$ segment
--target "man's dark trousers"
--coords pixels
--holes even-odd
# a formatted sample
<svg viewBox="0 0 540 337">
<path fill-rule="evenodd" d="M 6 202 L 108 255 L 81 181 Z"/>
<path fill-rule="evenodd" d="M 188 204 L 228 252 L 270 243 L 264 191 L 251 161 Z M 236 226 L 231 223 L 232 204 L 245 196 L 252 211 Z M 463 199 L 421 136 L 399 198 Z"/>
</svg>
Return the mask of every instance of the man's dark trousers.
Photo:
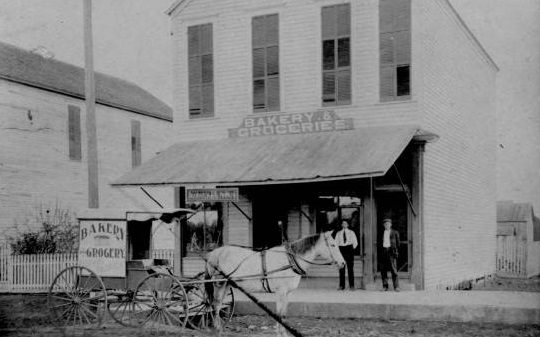
<svg viewBox="0 0 540 337">
<path fill-rule="evenodd" d="M 353 245 L 348 245 L 346 246 L 340 246 L 339 248 L 342 255 L 345 261 L 348 275 L 349 285 L 350 288 L 354 288 L 354 250 Z M 345 267 L 339 270 L 339 287 L 343 289 L 345 286 Z"/>
<path fill-rule="evenodd" d="M 383 248 L 383 252 L 382 271 L 381 269 L 383 288 L 388 290 L 388 277 L 387 272 L 389 271 L 391 272 L 394 289 L 399 288 L 399 280 L 397 270 L 397 258 L 393 252 L 393 248 Z"/>
</svg>

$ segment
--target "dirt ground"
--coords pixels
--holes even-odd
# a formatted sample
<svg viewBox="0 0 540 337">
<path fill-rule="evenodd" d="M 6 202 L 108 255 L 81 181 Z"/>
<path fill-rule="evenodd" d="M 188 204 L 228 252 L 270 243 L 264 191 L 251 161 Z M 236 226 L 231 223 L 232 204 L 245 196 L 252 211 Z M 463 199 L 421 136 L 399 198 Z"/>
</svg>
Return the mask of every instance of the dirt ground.
<svg viewBox="0 0 540 337">
<path fill-rule="evenodd" d="M 360 336 L 376 336 L 399 337 L 412 336 L 416 337 L 431 336 L 454 337 L 464 336 L 531 337 L 540 336 L 540 325 L 514 325 L 438 322 L 369 320 L 365 319 L 329 319 L 307 318 L 291 318 L 286 321 L 305 336 L 345 337 Z M 179 332 L 164 332 L 122 327 L 108 320 L 101 328 L 83 330 L 83 329 L 63 331 L 53 327 L 49 322 L 45 295 L 0 295 L 0 336 L 35 337 L 39 336 L 56 337 L 71 336 L 94 337 L 102 336 L 119 337 L 170 336 L 197 337 L 209 336 L 198 332 L 186 329 Z M 274 335 L 274 323 L 270 318 L 263 316 L 247 315 L 249 316 L 235 316 L 220 336 L 225 337 L 235 337 L 246 336 L 261 337 Z"/>
</svg>

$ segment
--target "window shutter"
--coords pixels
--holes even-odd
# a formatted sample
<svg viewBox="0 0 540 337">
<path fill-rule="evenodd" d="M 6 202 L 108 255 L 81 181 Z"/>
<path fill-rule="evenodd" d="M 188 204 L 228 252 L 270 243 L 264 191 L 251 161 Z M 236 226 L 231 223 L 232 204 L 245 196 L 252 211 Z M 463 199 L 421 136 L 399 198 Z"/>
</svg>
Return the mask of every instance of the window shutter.
<svg viewBox="0 0 540 337">
<path fill-rule="evenodd" d="M 338 5 L 336 9 L 337 11 L 336 16 L 337 14 L 337 35 L 340 36 L 349 36 L 350 34 L 350 4 L 344 4 L 342 5 Z"/>
<path fill-rule="evenodd" d="M 350 38 L 343 38 L 338 40 L 338 67 L 346 67 L 350 66 Z"/>
<path fill-rule="evenodd" d="M 394 38 L 395 62 L 397 65 L 410 64 L 411 52 L 411 44 L 409 31 L 400 31 L 395 33 Z"/>
<path fill-rule="evenodd" d="M 279 77 L 272 77 L 274 78 L 269 78 L 267 81 L 268 86 L 267 90 L 268 100 L 268 111 L 275 111 L 279 110 L 280 104 L 280 94 Z"/>
<path fill-rule="evenodd" d="M 68 138 L 69 158 L 72 160 L 82 160 L 81 139 L 81 135 L 80 112 L 80 108 L 75 106 L 69 105 L 68 108 Z"/>
<path fill-rule="evenodd" d="M 351 80 L 350 71 L 348 70 L 338 71 L 337 76 L 337 98 L 338 102 L 345 103 L 350 102 L 351 98 Z"/>
<path fill-rule="evenodd" d="M 410 31 L 410 0 L 392 0 L 393 6 L 392 10 L 393 24 L 393 31 Z"/>
<path fill-rule="evenodd" d="M 335 6 L 331 6 L 327 7 L 322 7 L 322 39 L 333 39 L 336 35 L 336 13 Z"/>
<path fill-rule="evenodd" d="M 380 51 L 380 63 L 383 65 L 390 65 L 394 63 L 394 37 L 393 33 L 385 33 L 380 35 L 380 45 L 379 43 Z"/>
<path fill-rule="evenodd" d="M 323 102 L 327 102 L 327 103 L 336 101 L 335 92 L 336 92 L 335 79 L 335 73 L 333 72 L 326 72 L 324 73 L 323 74 Z"/>
<path fill-rule="evenodd" d="M 133 120 L 131 122 L 131 140 L 132 162 L 132 169 L 140 165 L 142 160 L 141 153 L 141 126 L 139 121 Z"/>
<path fill-rule="evenodd" d="M 264 18 L 266 18 L 265 22 L 266 38 L 266 45 L 278 45 L 279 43 L 279 28 L 278 15 L 276 14 L 272 14 L 274 15 L 269 15 Z"/>
<path fill-rule="evenodd" d="M 255 110 L 260 110 L 265 108 L 265 81 L 263 80 L 257 80 L 253 81 L 253 105 Z"/>
<path fill-rule="evenodd" d="M 205 24 L 188 27 L 188 56 L 189 54 L 188 67 L 189 95 L 189 110 L 190 116 L 212 116 L 214 111 L 214 100 L 213 79 L 214 75 L 213 66 L 213 39 L 212 24 Z"/>
<path fill-rule="evenodd" d="M 266 44 L 265 43 L 266 40 L 264 35 L 265 21 L 263 16 L 259 16 L 261 17 L 257 17 L 253 18 L 252 23 L 252 47 L 254 48 L 258 47 L 262 47 Z"/>
<path fill-rule="evenodd" d="M 395 0 L 379 0 L 379 33 L 394 32 L 393 6 Z"/>
<path fill-rule="evenodd" d="M 394 96 L 394 86 L 395 88 L 394 80 L 394 76 L 395 68 L 392 66 L 381 66 L 380 71 L 380 97 L 381 101 L 385 101 L 392 100 Z"/>
<path fill-rule="evenodd" d="M 275 46 L 271 46 L 273 47 L 269 47 L 266 49 L 267 59 L 267 75 L 275 75 L 279 74 L 279 47 Z"/>
<path fill-rule="evenodd" d="M 265 75 L 265 48 L 256 48 L 258 49 L 253 49 L 253 77 L 255 78 L 264 77 Z"/>
</svg>

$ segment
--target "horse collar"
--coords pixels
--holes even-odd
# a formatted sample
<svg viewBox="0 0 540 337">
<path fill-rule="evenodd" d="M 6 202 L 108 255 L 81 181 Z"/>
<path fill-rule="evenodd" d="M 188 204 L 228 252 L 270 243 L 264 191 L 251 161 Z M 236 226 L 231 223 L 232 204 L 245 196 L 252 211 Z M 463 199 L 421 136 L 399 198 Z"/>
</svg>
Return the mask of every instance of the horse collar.
<svg viewBox="0 0 540 337">
<path fill-rule="evenodd" d="M 301 276 L 306 276 L 307 274 L 305 270 L 301 267 L 295 257 L 295 255 L 292 251 L 289 244 L 285 245 L 287 255 L 289 262 L 292 271 Z"/>
</svg>

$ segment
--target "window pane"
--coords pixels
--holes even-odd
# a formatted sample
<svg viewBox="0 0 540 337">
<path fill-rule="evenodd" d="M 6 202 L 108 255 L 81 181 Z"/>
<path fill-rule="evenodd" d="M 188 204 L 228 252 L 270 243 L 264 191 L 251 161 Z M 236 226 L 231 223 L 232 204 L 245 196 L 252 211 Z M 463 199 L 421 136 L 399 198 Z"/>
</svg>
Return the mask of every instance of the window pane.
<svg viewBox="0 0 540 337">
<path fill-rule="evenodd" d="M 214 110 L 214 101 L 213 88 L 213 84 L 204 84 L 202 87 L 202 111 L 204 114 L 208 114 L 212 115 Z"/>
<path fill-rule="evenodd" d="M 201 109 L 201 87 L 199 86 L 191 86 L 189 90 L 189 106 L 190 114 L 196 114 L 200 113 Z"/>
<path fill-rule="evenodd" d="M 265 23 L 264 25 L 265 20 L 264 16 L 254 17 L 252 20 L 252 48 L 264 46 L 265 44 L 265 36 L 264 31 Z"/>
<path fill-rule="evenodd" d="M 343 38 L 338 40 L 338 67 L 345 67 L 350 66 L 350 39 L 348 38 Z"/>
<path fill-rule="evenodd" d="M 196 56 L 194 57 L 190 57 L 189 60 L 189 85 L 196 85 L 201 83 L 201 58 L 200 56 Z"/>
<path fill-rule="evenodd" d="M 350 70 L 343 70 L 338 72 L 337 83 L 338 90 L 337 91 L 337 98 L 338 104 L 349 104 L 351 99 L 351 81 Z"/>
<path fill-rule="evenodd" d="M 68 105 L 68 128 L 69 150 L 69 158 L 72 160 L 81 160 L 82 156 L 81 135 L 80 113 L 80 109 L 76 106 Z"/>
<path fill-rule="evenodd" d="M 213 46 L 212 25 L 213 24 L 206 24 L 201 26 L 201 53 L 203 54 L 207 54 L 212 53 Z"/>
<path fill-rule="evenodd" d="M 202 56 L 202 83 L 212 83 L 213 79 L 213 58 L 212 54 L 208 54 L 210 55 L 206 55 Z"/>
<path fill-rule="evenodd" d="M 350 4 L 345 4 L 337 6 L 337 34 L 340 36 L 346 35 L 350 35 Z"/>
<path fill-rule="evenodd" d="M 204 207 L 199 209 L 187 222 L 183 240 L 185 251 L 187 256 L 198 256 L 201 252 L 210 251 L 222 245 L 223 243 L 223 233 L 222 211 L 220 203 L 204 203 Z"/>
<path fill-rule="evenodd" d="M 334 72 L 327 72 L 323 73 L 323 102 L 335 102 L 335 76 Z"/>
<path fill-rule="evenodd" d="M 331 70 L 335 68 L 335 44 L 334 40 L 325 40 L 327 41 L 323 41 L 323 69 L 326 70 Z"/>
<path fill-rule="evenodd" d="M 253 105 L 254 109 L 263 109 L 266 107 L 265 102 L 265 81 L 263 80 L 255 80 L 253 83 Z"/>
<path fill-rule="evenodd" d="M 253 77 L 255 78 L 260 77 L 264 77 L 266 72 L 265 67 L 265 49 L 263 48 L 253 49 Z"/>
<path fill-rule="evenodd" d="M 336 35 L 336 6 L 330 6 L 328 7 L 322 7 L 322 39 L 334 38 Z"/>
<path fill-rule="evenodd" d="M 270 15 L 266 16 L 266 45 L 277 45 L 279 41 L 279 29 L 278 16 L 279 15 L 275 14 L 274 15 Z"/>
<path fill-rule="evenodd" d="M 410 95 L 410 66 L 398 66 L 397 69 L 397 96 L 403 96 Z"/>
<path fill-rule="evenodd" d="M 200 54 L 200 31 L 199 26 L 190 26 L 192 27 L 188 27 L 188 52 L 190 56 L 196 55 Z"/>
<path fill-rule="evenodd" d="M 275 46 L 274 47 L 270 47 L 266 48 L 267 54 L 267 75 L 274 75 L 279 74 L 279 47 Z"/>
<path fill-rule="evenodd" d="M 280 91 L 279 84 L 279 77 L 268 78 L 268 111 L 279 111 L 280 109 L 280 96 L 279 89 Z"/>
</svg>

